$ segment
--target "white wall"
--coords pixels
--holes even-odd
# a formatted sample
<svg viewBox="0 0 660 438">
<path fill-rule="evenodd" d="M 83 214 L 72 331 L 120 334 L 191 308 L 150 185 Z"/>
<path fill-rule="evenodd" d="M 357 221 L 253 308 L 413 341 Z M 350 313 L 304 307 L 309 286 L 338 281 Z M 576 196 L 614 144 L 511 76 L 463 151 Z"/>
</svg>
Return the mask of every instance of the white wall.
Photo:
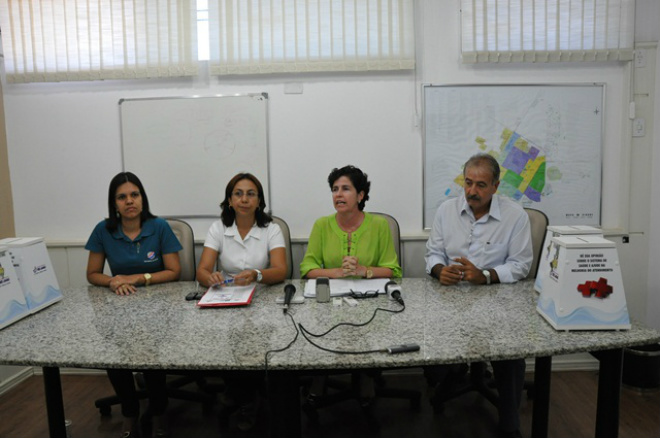
<svg viewBox="0 0 660 438">
<path fill-rule="evenodd" d="M 330 192 L 325 180 L 331 168 L 351 163 L 363 168 L 374 180 L 370 210 L 388 210 L 398 218 L 405 232 L 421 230 L 421 177 L 388 177 L 391 169 L 399 169 L 399 175 L 420 175 L 421 155 L 419 132 L 412 126 L 413 98 L 412 72 L 380 75 L 368 80 L 363 76 L 306 77 L 304 81 L 304 93 L 300 95 L 284 95 L 283 83 L 293 78 L 257 78 L 224 80 L 221 85 L 216 77 L 207 85 L 188 80 L 156 81 L 145 89 L 145 81 L 104 83 L 46 84 L 8 86 L 5 101 L 7 116 L 9 151 L 18 235 L 42 235 L 55 240 L 79 240 L 87 238 L 92 226 L 107 214 L 107 186 L 112 176 L 121 170 L 121 157 L 118 102 L 120 98 L 136 97 L 269 92 L 271 208 L 289 223 L 294 237 L 307 237 L 315 217 L 332 212 Z M 221 201 L 224 187 L 180 187 L 184 191 L 212 190 Z M 158 205 L 151 208 L 158 215 Z"/>
<path fill-rule="evenodd" d="M 404 238 L 422 237 L 422 141 L 420 127 L 420 90 L 423 83 L 452 84 L 582 83 L 595 82 L 606 83 L 605 126 L 603 152 L 602 222 L 609 235 L 629 233 L 631 223 L 649 222 L 649 212 L 629 212 L 630 198 L 637 195 L 630 176 L 633 171 L 628 106 L 631 96 L 632 67 L 626 63 L 467 65 L 460 64 L 459 1 L 419 0 L 417 15 L 417 71 L 357 74 L 317 74 L 103 82 L 5 85 L 5 101 L 8 147 L 17 234 L 45 236 L 48 242 L 84 243 L 94 224 L 106 215 L 106 191 L 109 180 L 121 167 L 118 101 L 122 98 L 268 92 L 270 96 L 270 168 L 273 212 L 288 221 L 294 238 L 305 240 L 316 217 L 333 212 L 325 179 L 331 168 L 349 163 L 362 167 L 372 178 L 372 197 L 366 208 L 391 213 L 399 220 Z M 644 229 L 637 239 L 632 239 L 623 252 L 624 281 L 632 316 L 644 320 L 660 313 L 660 302 L 647 315 L 647 287 L 658 282 L 653 266 L 632 270 L 637 257 L 659 253 L 660 237 L 655 237 L 650 246 Z M 638 0 L 638 36 L 657 41 L 660 12 L 656 0 Z M 303 94 L 284 94 L 285 83 L 302 82 Z M 422 251 L 412 247 L 406 265 L 422 264 Z M 223 187 L 180 187 L 186 191 L 211 190 L 221 194 Z M 84 260 L 76 256 L 83 265 L 69 268 L 84 270 Z M 656 214 L 660 207 L 655 201 L 652 208 Z M 653 163 L 660 164 L 656 152 Z"/>
<path fill-rule="evenodd" d="M 648 297 L 646 305 L 646 323 L 660 331 L 660 263 L 660 174 L 652 171 L 648 180 L 650 193 L 646 201 L 650 204 L 648 249 L 647 280 L 643 285 L 647 291 Z M 660 169 L 660 53 L 656 47 L 655 56 L 655 72 L 654 91 L 650 96 L 652 100 L 653 117 L 646 119 L 647 133 L 650 151 L 649 156 L 651 169 Z M 657 24 L 660 20 L 660 3 L 656 0 L 638 0 L 636 19 L 636 41 L 644 42 L 648 41 L 657 43 L 660 39 L 660 28 Z M 638 260 L 643 263 L 643 258 L 647 254 L 637 254 Z"/>
<path fill-rule="evenodd" d="M 646 285 L 648 292 L 648 296 L 646 322 L 660 332 L 660 227 L 660 172 L 653 172 L 650 186 L 651 188 L 651 195 L 649 199 L 651 206 L 650 218 L 651 224 L 649 240 L 648 265 L 648 280 Z M 656 69 L 654 117 L 651 124 L 654 129 L 654 134 L 652 146 L 652 154 L 651 165 L 653 169 L 660 169 L 660 54 L 656 52 Z"/>
<path fill-rule="evenodd" d="M 422 140 L 418 124 L 419 92 L 422 83 L 547 83 L 602 82 L 606 84 L 605 144 L 604 148 L 603 225 L 607 228 L 625 228 L 627 220 L 620 207 L 627 185 L 629 145 L 623 141 L 626 127 L 622 118 L 627 109 L 629 90 L 627 64 L 607 63 L 528 65 L 462 65 L 459 61 L 459 2 L 435 2 L 428 0 L 419 2 L 418 39 L 419 71 L 397 73 L 258 76 L 247 78 L 212 77 L 209 81 L 185 79 L 13 85 L 6 85 L 5 104 L 17 233 L 21 235 L 42 235 L 55 240 L 84 240 L 94 223 L 104 217 L 107 185 L 111 177 L 121 169 L 120 133 L 117 103 L 121 98 L 202 94 L 227 94 L 264 91 L 270 94 L 270 162 L 273 210 L 289 222 L 294 237 L 307 237 L 315 217 L 332 212 L 329 193 L 325 178 L 332 167 L 352 163 L 364 169 L 372 178 L 373 196 L 367 208 L 391 212 L 399 221 L 404 234 L 420 233 L 422 225 Z M 305 91 L 300 95 L 284 95 L 284 84 L 291 81 L 301 82 Z M 212 190 L 221 195 L 222 187 L 181 187 L 184 191 Z"/>
</svg>

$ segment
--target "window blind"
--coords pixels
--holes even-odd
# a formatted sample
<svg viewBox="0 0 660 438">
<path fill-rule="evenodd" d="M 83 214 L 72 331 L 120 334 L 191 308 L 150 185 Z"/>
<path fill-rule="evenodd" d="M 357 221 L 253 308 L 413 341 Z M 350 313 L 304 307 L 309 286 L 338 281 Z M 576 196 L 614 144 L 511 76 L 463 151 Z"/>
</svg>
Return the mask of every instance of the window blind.
<svg viewBox="0 0 660 438">
<path fill-rule="evenodd" d="M 635 0 L 461 0 L 462 59 L 464 63 L 493 62 L 552 62 L 575 61 L 627 61 L 633 58 Z"/>
<path fill-rule="evenodd" d="M 209 0 L 210 74 L 240 74 L 293 72 L 413 69 L 414 62 L 413 0 Z"/>
<path fill-rule="evenodd" d="M 0 0 L 0 23 L 4 48 L 6 77 L 8 82 L 60 81 L 102 79 L 115 79 L 193 75 L 198 73 L 195 0 Z"/>
</svg>

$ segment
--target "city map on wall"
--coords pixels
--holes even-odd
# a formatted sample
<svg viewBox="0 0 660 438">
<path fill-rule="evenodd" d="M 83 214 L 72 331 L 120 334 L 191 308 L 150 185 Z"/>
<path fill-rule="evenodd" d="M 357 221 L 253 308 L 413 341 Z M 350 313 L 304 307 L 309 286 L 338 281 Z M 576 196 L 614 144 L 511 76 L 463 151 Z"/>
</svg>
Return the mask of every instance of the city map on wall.
<svg viewBox="0 0 660 438">
<path fill-rule="evenodd" d="M 424 228 L 430 228 L 438 206 L 447 199 L 463 195 L 463 164 L 474 153 L 488 153 L 498 160 L 501 170 L 498 194 L 509 197 L 527 208 L 533 208 L 543 211 L 552 225 L 599 225 L 601 202 L 601 162 L 603 85 L 524 85 L 424 86 Z"/>
</svg>

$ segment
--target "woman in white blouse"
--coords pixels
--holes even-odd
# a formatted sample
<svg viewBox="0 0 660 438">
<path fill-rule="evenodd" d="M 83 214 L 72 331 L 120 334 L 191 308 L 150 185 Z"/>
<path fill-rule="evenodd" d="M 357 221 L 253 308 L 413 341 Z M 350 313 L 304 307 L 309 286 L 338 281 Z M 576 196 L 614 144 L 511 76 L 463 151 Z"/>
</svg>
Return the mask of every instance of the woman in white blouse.
<svg viewBox="0 0 660 438">
<path fill-rule="evenodd" d="M 257 178 L 249 173 L 239 173 L 230 180 L 225 191 L 225 200 L 219 205 L 222 209 L 221 219 L 212 225 L 208 233 L 197 272 L 197 280 L 207 287 L 232 278 L 235 285 L 244 285 L 256 282 L 271 284 L 282 282 L 285 278 L 287 270 L 284 239 L 280 228 L 265 211 L 265 206 L 263 187 Z M 214 270 L 219 254 L 222 272 Z"/>
<path fill-rule="evenodd" d="M 257 178 L 249 173 L 239 173 L 230 180 L 225 191 L 225 200 L 219 205 L 222 209 L 221 219 L 210 226 L 197 272 L 197 281 L 208 287 L 233 278 L 234 285 L 245 285 L 256 282 L 272 284 L 284 281 L 287 269 L 284 239 L 280 228 L 265 211 L 265 206 L 263 187 Z M 251 430 L 255 425 L 259 403 L 258 391 L 261 383 L 260 379 L 248 372 L 234 371 L 225 373 L 226 390 L 221 399 L 223 406 L 221 416 L 242 431 Z M 222 271 L 214 270 L 219 254 Z"/>
</svg>

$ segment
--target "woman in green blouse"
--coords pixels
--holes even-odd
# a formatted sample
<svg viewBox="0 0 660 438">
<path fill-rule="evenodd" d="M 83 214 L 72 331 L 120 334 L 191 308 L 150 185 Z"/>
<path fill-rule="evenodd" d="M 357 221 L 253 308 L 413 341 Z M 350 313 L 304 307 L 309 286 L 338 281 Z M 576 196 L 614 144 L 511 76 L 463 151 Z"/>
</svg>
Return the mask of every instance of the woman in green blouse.
<svg viewBox="0 0 660 438">
<path fill-rule="evenodd" d="M 333 205 L 337 213 L 319 219 L 315 222 L 309 240 L 307 250 L 300 267 L 302 278 L 328 277 L 333 278 L 382 278 L 401 277 L 401 273 L 388 223 L 384 218 L 363 211 L 366 202 L 369 198 L 370 183 L 366 174 L 356 167 L 350 165 L 339 169 L 334 168 L 327 179 L 332 192 Z"/>
</svg>

